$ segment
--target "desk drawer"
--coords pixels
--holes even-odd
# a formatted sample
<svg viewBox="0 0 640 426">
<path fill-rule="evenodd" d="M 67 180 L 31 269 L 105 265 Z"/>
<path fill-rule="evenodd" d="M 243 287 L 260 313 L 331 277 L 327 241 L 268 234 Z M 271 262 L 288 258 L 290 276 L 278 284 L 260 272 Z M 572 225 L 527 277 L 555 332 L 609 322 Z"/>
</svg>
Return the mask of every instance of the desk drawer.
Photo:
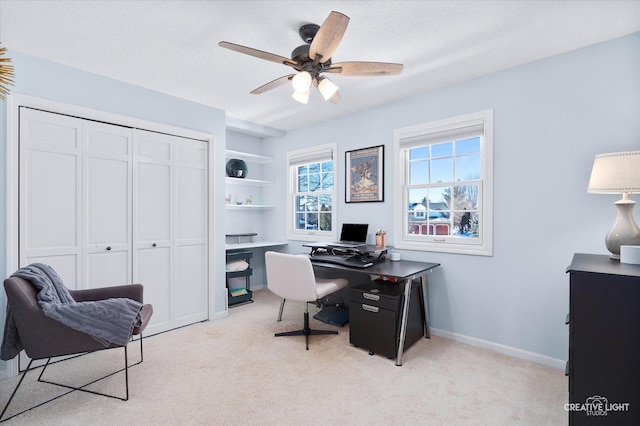
<svg viewBox="0 0 640 426">
<path fill-rule="evenodd" d="M 359 285 L 352 288 L 351 293 L 351 301 L 357 304 L 362 304 L 389 310 L 399 313 L 403 295 L 403 286 L 396 284 L 383 284 L 374 281 L 370 283 Z"/>
<path fill-rule="evenodd" d="M 364 303 L 357 303 L 352 300 L 349 307 L 350 321 L 350 343 L 354 346 L 369 350 L 372 353 L 376 353 L 391 358 L 397 356 L 398 334 L 398 312 L 381 308 Z"/>
</svg>

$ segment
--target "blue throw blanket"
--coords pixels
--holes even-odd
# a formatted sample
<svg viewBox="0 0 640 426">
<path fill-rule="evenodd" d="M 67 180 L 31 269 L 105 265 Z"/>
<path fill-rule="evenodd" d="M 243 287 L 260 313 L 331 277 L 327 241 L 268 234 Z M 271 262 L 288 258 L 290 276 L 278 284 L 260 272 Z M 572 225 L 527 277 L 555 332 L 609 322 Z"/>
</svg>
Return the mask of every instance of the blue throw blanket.
<svg viewBox="0 0 640 426">
<path fill-rule="evenodd" d="M 86 333 L 105 346 L 115 344 L 123 346 L 127 344 L 131 336 L 134 326 L 139 325 L 141 321 L 140 312 L 142 304 L 134 300 L 126 298 L 114 298 L 96 301 L 76 302 L 56 272 L 49 265 L 34 263 L 15 272 L 12 276 L 19 277 L 31 282 L 39 291 L 37 295 L 38 303 L 46 316 L 56 320 L 71 328 Z M 0 353 L 0 358 L 4 360 L 12 359 L 23 349 L 8 305 L 3 341 Z"/>
</svg>

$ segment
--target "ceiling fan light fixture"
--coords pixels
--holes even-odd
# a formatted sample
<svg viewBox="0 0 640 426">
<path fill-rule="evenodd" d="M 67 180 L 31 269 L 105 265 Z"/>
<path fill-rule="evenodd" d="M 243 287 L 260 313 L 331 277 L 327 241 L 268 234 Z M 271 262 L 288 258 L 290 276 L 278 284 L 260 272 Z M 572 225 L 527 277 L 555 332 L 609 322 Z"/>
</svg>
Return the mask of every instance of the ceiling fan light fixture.
<svg viewBox="0 0 640 426">
<path fill-rule="evenodd" d="M 338 86 L 333 83 L 332 81 L 325 77 L 319 79 L 318 89 L 326 101 L 328 101 L 335 95 L 338 90 Z"/>
<path fill-rule="evenodd" d="M 291 81 L 294 88 L 297 92 L 309 91 L 312 83 L 312 78 L 310 73 L 306 71 L 302 71 L 294 76 Z"/>
<path fill-rule="evenodd" d="M 327 100 L 329 102 L 336 104 L 340 101 L 341 97 L 339 91 L 336 91 L 334 95 Z"/>
<path fill-rule="evenodd" d="M 310 96 L 310 90 L 308 89 L 303 91 L 297 90 L 292 94 L 292 98 L 297 101 L 303 104 L 307 104 Z"/>
</svg>

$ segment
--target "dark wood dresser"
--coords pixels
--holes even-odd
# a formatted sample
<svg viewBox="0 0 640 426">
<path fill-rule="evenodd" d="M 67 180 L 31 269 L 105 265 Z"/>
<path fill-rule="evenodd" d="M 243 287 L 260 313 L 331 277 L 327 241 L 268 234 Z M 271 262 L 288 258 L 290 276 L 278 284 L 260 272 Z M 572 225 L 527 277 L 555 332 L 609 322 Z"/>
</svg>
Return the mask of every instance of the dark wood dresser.
<svg viewBox="0 0 640 426">
<path fill-rule="evenodd" d="M 564 408 L 568 410 L 570 425 L 640 425 L 640 265 L 624 264 L 605 255 L 575 254 L 567 271 L 570 275 L 570 310 L 566 320 L 569 326 L 569 357 L 566 370 L 569 380 L 569 405 Z"/>
</svg>

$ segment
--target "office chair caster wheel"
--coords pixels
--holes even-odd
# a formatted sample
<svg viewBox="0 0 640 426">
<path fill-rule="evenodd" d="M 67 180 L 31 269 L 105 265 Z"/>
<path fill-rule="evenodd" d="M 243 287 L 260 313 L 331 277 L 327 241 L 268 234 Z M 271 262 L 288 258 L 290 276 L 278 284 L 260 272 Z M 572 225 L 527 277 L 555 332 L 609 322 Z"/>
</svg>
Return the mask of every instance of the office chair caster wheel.
<svg viewBox="0 0 640 426">
<path fill-rule="evenodd" d="M 368 355 L 369 354 L 371 356 L 375 355 L 374 354 L 374 352 L 373 351 L 369 351 Z"/>
</svg>

